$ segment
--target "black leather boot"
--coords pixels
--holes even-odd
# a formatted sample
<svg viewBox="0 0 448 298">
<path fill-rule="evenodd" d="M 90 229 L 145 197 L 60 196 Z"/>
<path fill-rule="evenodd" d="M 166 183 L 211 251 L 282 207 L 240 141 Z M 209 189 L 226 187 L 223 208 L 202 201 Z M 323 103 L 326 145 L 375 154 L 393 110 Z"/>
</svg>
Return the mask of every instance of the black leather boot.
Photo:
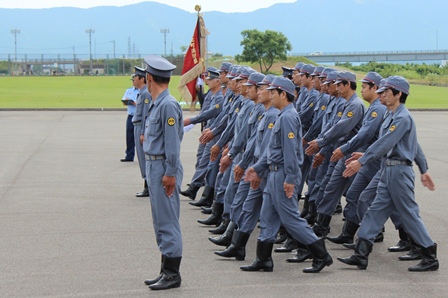
<svg viewBox="0 0 448 298">
<path fill-rule="evenodd" d="M 192 200 L 195 200 L 197 193 L 200 188 L 201 187 L 195 186 L 193 186 L 189 184 L 187 184 L 188 186 L 187 190 L 181 191 L 180 194 L 182 194 L 184 196 L 188 197 Z"/>
<path fill-rule="evenodd" d="M 297 241 L 292 238 L 292 236 L 287 233 L 287 238 L 283 245 L 284 246 L 279 247 L 274 249 L 274 252 L 281 253 L 290 252 L 295 249 L 297 248 Z"/>
<path fill-rule="evenodd" d="M 340 199 L 333 214 L 342 214 L 343 209 L 342 208 L 342 207 Z"/>
<path fill-rule="evenodd" d="M 223 204 L 222 203 L 218 203 L 215 201 L 212 206 L 212 213 L 207 219 L 203 220 L 197 220 L 197 222 L 206 225 L 214 225 L 218 226 L 221 223 L 222 219 L 222 215 L 224 208 Z"/>
<path fill-rule="evenodd" d="M 308 212 L 308 214 L 303 218 L 309 223 L 307 224 L 312 225 L 315 223 L 317 215 L 317 209 L 314 201 L 309 201 Z"/>
<path fill-rule="evenodd" d="M 418 260 L 422 259 L 421 251 L 421 247 L 414 242 L 411 236 L 407 236 L 409 237 L 409 241 L 411 248 L 405 255 L 399 257 L 399 260 L 404 261 Z"/>
<path fill-rule="evenodd" d="M 336 258 L 341 262 L 349 265 L 353 265 L 358 267 L 359 269 L 364 270 L 367 268 L 368 262 L 368 257 L 372 250 L 373 244 L 366 240 L 359 238 L 355 246 L 355 253 L 351 256 L 347 258 Z"/>
<path fill-rule="evenodd" d="M 209 237 L 208 239 L 215 244 L 221 246 L 229 246 L 231 243 L 232 237 L 235 230 L 236 228 L 237 230 L 237 225 L 232 221 L 230 221 L 225 231 L 221 236 L 215 237 Z"/>
<path fill-rule="evenodd" d="M 206 214 L 212 214 L 212 209 L 211 207 L 207 207 L 203 206 L 205 207 L 201 207 L 201 213 Z"/>
<path fill-rule="evenodd" d="M 302 218 L 306 218 L 304 217 L 308 214 L 309 208 L 309 194 L 306 194 L 304 197 L 304 202 L 302 210 L 300 214 L 301 219 Z"/>
<path fill-rule="evenodd" d="M 162 275 L 161 279 L 148 287 L 152 290 L 162 290 L 179 287 L 181 284 L 181 278 L 179 270 L 182 257 L 169 257 L 165 256 L 165 259 L 163 264 Z"/>
<path fill-rule="evenodd" d="M 396 245 L 388 248 L 388 251 L 391 252 L 397 252 L 408 251 L 412 248 L 411 247 L 408 235 L 402 227 L 401 226 L 398 230 L 400 239 Z"/>
<path fill-rule="evenodd" d="M 230 222 L 230 220 L 226 219 L 222 219 L 222 220 L 219 226 L 215 229 L 209 230 L 210 233 L 215 234 L 221 234 L 225 233 Z"/>
<path fill-rule="evenodd" d="M 262 270 L 266 272 L 272 272 L 273 270 L 273 261 L 271 255 L 272 254 L 273 242 L 266 242 L 258 241 L 257 244 L 257 256 L 256 258 L 251 265 L 241 266 L 240 269 L 244 271 L 258 271 Z"/>
<path fill-rule="evenodd" d="M 287 234 L 286 229 L 282 226 L 281 226 L 276 236 L 275 244 L 279 244 L 282 243 L 287 240 Z"/>
<path fill-rule="evenodd" d="M 316 221 L 312 228 L 313 228 L 313 230 L 318 237 L 326 237 L 330 230 L 330 229 L 329 225 L 332 217 L 328 215 L 322 214 L 318 214 L 317 217 Z"/>
<path fill-rule="evenodd" d="M 304 273 L 317 273 L 321 271 L 324 267 L 329 266 L 333 263 L 332 257 L 329 254 L 325 247 L 325 242 L 324 238 L 321 238 L 307 246 L 308 250 L 312 253 L 313 259 L 312 266 L 304 269 L 303 270 Z"/>
<path fill-rule="evenodd" d="M 355 243 L 344 243 L 343 245 L 345 248 L 352 249 L 354 250 L 356 245 Z"/>
<path fill-rule="evenodd" d="M 148 188 L 147 181 L 145 178 L 144 183 L 144 188 L 142 192 L 136 193 L 135 197 L 149 197 L 149 193 Z"/>
<path fill-rule="evenodd" d="M 422 259 L 419 264 L 416 265 L 408 268 L 408 270 L 414 272 L 435 271 L 439 269 L 439 263 L 437 257 L 437 245 L 435 242 L 433 245 L 427 248 L 421 248 Z"/>
<path fill-rule="evenodd" d="M 238 230 L 235 230 L 233 234 L 233 235 L 230 246 L 229 246 L 223 251 L 215 251 L 216 255 L 229 258 L 234 257 L 238 260 L 244 260 L 245 258 L 246 252 L 245 248 L 247 243 L 250 236 L 250 234 L 249 233 L 245 233 Z"/>
<path fill-rule="evenodd" d="M 161 267 L 160 271 L 159 276 L 154 279 L 148 279 L 144 281 L 145 284 L 149 286 L 150 285 L 157 283 L 162 277 L 162 271 L 163 269 L 165 256 L 163 255 L 161 255 Z"/>
<path fill-rule="evenodd" d="M 189 204 L 193 206 L 200 207 L 209 207 L 212 205 L 214 197 L 214 188 L 212 187 L 206 186 L 201 197 L 198 201 L 190 201 Z"/>
<path fill-rule="evenodd" d="M 343 227 L 342 232 L 339 236 L 335 237 L 327 237 L 328 240 L 334 243 L 339 244 L 349 243 L 353 243 L 354 237 L 355 234 L 359 227 L 359 225 L 349 221 L 345 221 Z"/>
<path fill-rule="evenodd" d="M 298 263 L 303 262 L 308 259 L 312 259 L 312 255 L 310 251 L 309 251 L 307 247 L 299 242 L 297 242 L 297 251 L 296 255 L 291 258 L 289 258 L 285 261 L 293 263 Z"/>
</svg>

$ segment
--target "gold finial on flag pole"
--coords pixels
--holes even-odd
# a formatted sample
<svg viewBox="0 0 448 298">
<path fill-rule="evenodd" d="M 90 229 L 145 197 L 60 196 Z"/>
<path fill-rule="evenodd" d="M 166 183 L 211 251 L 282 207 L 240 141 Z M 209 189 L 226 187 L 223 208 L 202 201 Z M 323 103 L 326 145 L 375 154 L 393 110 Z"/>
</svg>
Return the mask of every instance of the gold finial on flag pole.
<svg viewBox="0 0 448 298">
<path fill-rule="evenodd" d="M 199 15 L 201 10 L 201 6 L 200 5 L 196 5 L 194 8 L 196 12 L 197 11 L 199 17 Z"/>
</svg>

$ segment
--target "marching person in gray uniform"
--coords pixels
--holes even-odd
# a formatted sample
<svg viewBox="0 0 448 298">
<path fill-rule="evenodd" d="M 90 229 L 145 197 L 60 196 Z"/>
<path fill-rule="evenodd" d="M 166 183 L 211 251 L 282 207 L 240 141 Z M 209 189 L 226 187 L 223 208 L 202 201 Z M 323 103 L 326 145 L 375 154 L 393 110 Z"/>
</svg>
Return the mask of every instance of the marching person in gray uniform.
<svg viewBox="0 0 448 298">
<path fill-rule="evenodd" d="M 301 78 L 300 72 L 302 67 L 306 64 L 302 62 L 298 62 L 294 67 L 292 71 L 292 82 L 295 84 L 297 92 L 298 92 L 297 97 L 295 103 L 294 102 L 297 111 L 300 111 L 301 105 L 303 101 L 302 98 L 306 95 L 307 89 L 302 87 Z"/>
<path fill-rule="evenodd" d="M 210 70 L 208 76 L 210 92 L 209 93 L 209 103 L 207 108 L 197 116 L 192 118 L 188 118 L 183 121 L 185 126 L 192 124 L 200 123 L 206 121 L 207 123 L 204 127 L 205 129 L 211 126 L 216 118 L 222 111 L 224 99 L 221 90 L 221 86 L 218 72 L 216 71 Z M 197 191 L 204 183 L 210 159 L 210 150 L 211 146 L 200 142 L 199 147 L 203 147 L 202 152 L 202 156 L 200 159 L 198 166 L 190 183 L 189 188 L 194 196 L 189 198 L 194 199 Z M 203 200 L 207 200 L 208 196 L 202 196 L 200 201 L 194 202 L 188 202 L 192 205 L 197 206 L 204 206 Z M 180 194 L 188 196 L 188 190 Z M 206 193 L 208 193 L 212 190 L 207 189 Z"/>
<path fill-rule="evenodd" d="M 345 98 L 346 102 L 344 108 L 341 119 L 329 130 L 320 138 L 309 142 L 309 146 L 306 150 L 307 155 L 311 155 L 315 153 L 321 148 L 331 144 L 343 145 L 356 135 L 361 127 L 364 114 L 365 114 L 365 107 L 362 101 L 356 94 L 356 75 L 350 72 L 343 71 L 338 73 L 336 82 L 334 82 L 341 97 Z M 342 175 L 345 159 L 341 159 L 338 163 L 330 161 L 326 176 L 329 177 L 328 183 L 323 184 L 325 188 L 322 200 L 317 206 L 318 215 L 315 223 L 313 229 L 318 236 L 326 236 L 329 231 L 329 225 L 337 204 L 346 186 L 347 181 L 341 181 Z"/>
<path fill-rule="evenodd" d="M 305 217 L 309 224 L 314 224 L 317 214 L 317 207 L 322 199 L 326 184 L 331 176 L 331 172 L 334 167 L 330 167 L 329 170 L 331 153 L 335 147 L 335 144 L 330 144 L 325 147 L 321 148 L 318 153 L 314 154 L 312 167 L 317 168 L 316 177 L 314 180 L 314 186 L 309 191 L 309 208 L 308 213 Z M 322 128 L 320 133 L 317 138 L 321 138 L 328 131 L 341 119 L 346 100 L 339 96 L 336 85 L 333 83 L 336 82 L 338 71 L 331 71 L 325 77 L 325 71 L 320 77 L 325 78 L 325 82 L 323 84 L 330 96 L 327 108 L 325 109 L 325 113 L 322 122 Z"/>
<path fill-rule="evenodd" d="M 152 280 L 144 280 L 151 290 L 163 290 L 181 286 L 181 279 L 179 269 L 182 256 L 182 238 L 179 220 L 180 206 L 179 194 L 183 176 L 183 170 L 180 158 L 180 148 L 183 135 L 183 119 L 181 107 L 174 97 L 170 95 L 168 87 L 172 71 L 176 67 L 164 58 L 156 55 L 149 55 L 144 58 L 147 68 L 147 82 L 153 98 L 146 122 L 143 144 L 146 160 L 146 175 L 148 182 L 152 215 L 153 225 L 158 246 L 161 252 L 162 258 L 160 275 Z"/>
<path fill-rule="evenodd" d="M 251 182 L 249 192 L 243 203 L 241 212 L 236 221 L 238 228 L 233 234 L 230 245 L 223 251 L 218 251 L 214 253 L 220 256 L 229 258 L 234 257 L 238 260 L 244 260 L 246 253 L 245 247 L 250 235 L 258 222 L 261 210 L 263 190 L 266 184 L 267 170 L 265 175 L 255 181 Z M 251 158 L 249 152 L 251 149 L 245 151 L 242 161 L 238 165 L 239 168 L 245 170 L 257 161 L 263 155 L 267 148 L 269 143 L 269 139 L 276 119 L 280 111 L 272 106 L 270 95 L 270 91 L 266 89 L 272 82 L 275 77 L 272 75 L 267 75 L 261 82 L 257 83 L 258 87 L 258 101 L 264 106 L 265 110 L 258 124 L 254 142 L 254 150 Z M 235 181 L 239 181 L 243 178 L 240 173 L 239 169 L 235 166 Z"/>
<path fill-rule="evenodd" d="M 145 69 L 135 66 L 134 65 L 135 72 L 132 80 L 137 80 L 137 87 L 140 91 L 137 97 L 136 108 L 132 121 L 134 125 L 134 135 L 136 151 L 140 169 L 142 178 L 144 179 L 144 188 L 142 192 L 136 193 L 136 197 L 148 197 L 149 195 L 148 187 L 146 179 L 146 164 L 145 155 L 143 149 L 143 144 L 140 137 L 144 134 L 144 126 L 143 121 L 147 117 L 149 108 L 152 98 L 147 88 L 146 83 L 146 73 Z"/>
<path fill-rule="evenodd" d="M 193 200 L 195 200 L 197 192 L 203 184 L 204 177 L 207 170 L 210 149 L 207 147 L 207 153 L 204 155 L 205 148 L 208 142 L 203 142 L 200 140 L 198 149 L 196 170 L 193 178 L 187 189 L 181 192 L 182 195 L 188 197 Z M 211 106 L 211 98 L 212 92 L 207 93 L 207 100 L 201 110 L 201 114 L 193 119 L 194 123 L 202 118 L 206 120 L 206 124 L 202 131 L 204 135 L 209 130 L 208 128 L 212 127 L 215 121 L 219 121 L 220 115 L 224 108 L 224 101 L 219 104 L 218 108 L 216 108 L 216 104 Z M 221 74 L 227 71 L 233 65 L 227 62 L 223 62 L 219 70 L 213 67 L 207 67 L 208 72 L 213 71 L 217 72 L 219 75 L 219 82 L 227 86 L 227 80 L 223 81 Z M 204 206 L 206 205 L 204 201 L 208 202 L 210 197 L 214 194 L 212 189 L 206 187 L 200 200 L 194 206 Z M 205 161 L 200 165 L 202 159 L 207 157 L 207 161 Z M 216 109 L 220 109 L 219 112 L 216 116 Z M 207 164 L 204 173 L 204 164 L 207 162 Z"/>
<path fill-rule="evenodd" d="M 253 154 L 255 146 L 255 142 L 257 127 L 265 110 L 264 105 L 258 102 L 257 83 L 261 82 L 265 76 L 257 72 L 253 72 L 249 77 L 246 83 L 244 83 L 247 89 L 247 96 L 249 100 L 253 101 L 255 105 L 249 115 L 245 131 L 240 132 L 229 150 L 228 156 L 232 159 L 237 155 L 241 155 L 240 162 L 233 167 L 231 174 L 235 172 L 234 179 L 235 183 L 239 183 L 232 203 L 230 207 L 230 222 L 225 232 L 219 237 L 210 237 L 209 240 L 218 245 L 227 246 L 230 244 L 234 230 L 237 229 L 237 220 L 241 211 L 242 205 L 250 189 L 250 182 L 240 181 L 241 177 L 245 170 L 251 162 L 253 158 Z M 241 164 L 243 168 L 240 167 Z"/>
<path fill-rule="evenodd" d="M 310 128 L 304 133 L 302 141 L 304 145 L 309 141 L 317 138 L 322 129 L 322 123 L 324 118 L 325 112 L 329 103 L 330 95 L 328 94 L 327 85 L 323 84 L 327 75 L 331 71 L 335 69 L 318 66 L 311 75 L 313 78 L 313 85 L 314 89 L 320 92 L 318 98 L 317 103 L 314 108 L 313 120 Z M 301 213 L 301 217 L 304 218 L 308 214 L 309 202 L 310 190 L 314 188 L 316 175 L 317 173 L 317 168 L 311 167 L 308 178 L 308 190 L 304 197 L 304 201 L 303 206 Z M 318 78 L 324 73 L 325 78 Z"/>
<path fill-rule="evenodd" d="M 414 187 L 415 178 L 412 164 L 416 157 L 418 149 L 416 127 L 413 119 L 405 104 L 410 88 L 409 84 L 402 76 L 392 76 L 387 78 L 385 86 L 380 90 L 385 92 L 387 106 L 392 115 L 389 122 L 385 124 L 389 130 L 367 149 L 362 157 L 349 163 L 344 173 L 346 177 L 353 175 L 364 165 L 373 160 L 386 156 L 386 158 L 374 202 L 365 214 L 360 226 L 358 233 L 359 238 L 355 246 L 355 253 L 347 258 L 338 258 L 338 260 L 349 265 L 354 265 L 361 269 L 366 269 L 368 264 L 368 257 L 372 250 L 374 237 L 381 231 L 384 224 L 394 211 L 398 212 L 404 228 L 421 248 L 422 260 L 418 264 L 407 269 L 415 272 L 439 270 L 439 263 L 437 257 L 437 246 L 431 238 L 419 214 L 419 207 L 415 200 Z M 434 188 L 432 180 L 428 173 L 426 180 L 422 180 L 427 187 Z"/>
<path fill-rule="evenodd" d="M 281 111 L 274 125 L 268 148 L 266 152 L 255 165 L 247 170 L 245 180 L 250 181 L 261 178 L 265 170 L 269 170 L 266 186 L 263 193 L 263 201 L 260 219 L 260 233 L 257 244 L 257 256 L 251 265 L 239 267 L 244 271 L 273 271 L 272 248 L 279 228 L 282 223 L 291 236 L 307 246 L 313 256 L 312 266 L 302 271 L 306 273 L 318 273 L 326 266 L 330 266 L 333 262 L 325 247 L 324 239 L 316 236 L 305 220 L 301 218 L 298 209 L 298 202 L 295 198 L 297 194 L 301 174 L 300 165 L 303 160 L 302 131 L 300 120 L 293 103 L 295 87 L 291 81 L 283 77 L 276 77 L 269 88 L 273 106 Z"/>
<path fill-rule="evenodd" d="M 331 158 L 333 162 L 344 159 L 344 164 L 341 168 L 342 171 L 345 169 L 345 160 L 350 157 L 352 152 L 363 152 L 370 145 L 378 139 L 382 122 L 387 109 L 381 102 L 376 92 L 379 88 L 382 77 L 377 72 L 370 72 L 359 82 L 363 82 L 361 92 L 363 99 L 369 103 L 369 107 L 365 113 L 361 129 L 352 139 L 345 144 L 335 149 Z M 380 167 L 380 161 L 376 160 L 369 163 L 357 174 L 346 195 L 346 199 L 347 203 L 344 209 L 344 215 L 345 219 L 342 234 L 336 237 L 326 237 L 332 242 L 340 244 L 353 242 L 353 238 L 358 228 L 359 224 L 357 213 L 357 199 L 378 171 Z M 322 204 L 334 204 L 338 202 L 323 201 Z M 334 175 L 338 175 L 342 176 L 342 172 L 334 172 Z M 340 176 L 341 184 L 344 183 Z"/>
</svg>

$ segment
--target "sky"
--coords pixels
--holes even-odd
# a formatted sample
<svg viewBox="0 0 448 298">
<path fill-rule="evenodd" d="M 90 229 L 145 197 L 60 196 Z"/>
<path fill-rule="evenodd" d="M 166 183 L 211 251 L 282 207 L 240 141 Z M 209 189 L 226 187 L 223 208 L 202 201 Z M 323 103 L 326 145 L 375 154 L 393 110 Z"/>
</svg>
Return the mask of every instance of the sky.
<svg viewBox="0 0 448 298">
<path fill-rule="evenodd" d="M 158 2 L 182 9 L 189 12 L 195 12 L 194 8 L 196 4 L 200 5 L 203 12 L 209 11 L 232 12 L 250 12 L 262 8 L 266 8 L 278 3 L 291 3 L 298 0 L 254 0 L 250 1 L 232 0 L 221 1 L 213 0 L 155 0 L 151 2 Z M 122 6 L 145 2 L 141 0 L 22 0 L 18 1 L 4 0 L 0 0 L 0 8 L 33 8 L 37 9 L 41 8 L 64 7 L 69 7 L 88 8 L 100 6 Z"/>
</svg>

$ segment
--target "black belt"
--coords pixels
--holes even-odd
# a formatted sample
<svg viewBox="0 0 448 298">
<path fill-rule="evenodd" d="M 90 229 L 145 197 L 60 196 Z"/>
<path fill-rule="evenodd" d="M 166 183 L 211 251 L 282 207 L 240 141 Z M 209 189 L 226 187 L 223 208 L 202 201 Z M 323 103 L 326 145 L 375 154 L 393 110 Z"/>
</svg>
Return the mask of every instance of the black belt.
<svg viewBox="0 0 448 298">
<path fill-rule="evenodd" d="M 158 160 L 162 160 L 166 159 L 165 155 L 151 155 L 145 154 L 145 160 L 147 161 L 151 160 L 153 161 Z"/>
<path fill-rule="evenodd" d="M 283 165 L 276 165 L 272 164 L 270 165 L 269 166 L 269 170 L 272 171 L 277 171 L 282 168 L 283 168 Z"/>
<path fill-rule="evenodd" d="M 412 162 L 407 161 L 403 160 L 397 160 L 391 159 L 387 159 L 386 162 L 386 166 L 390 166 L 403 165 L 412 166 Z"/>
<path fill-rule="evenodd" d="M 135 125 L 136 125 L 142 122 L 141 120 L 140 121 L 136 121 L 132 123 Z"/>
</svg>

